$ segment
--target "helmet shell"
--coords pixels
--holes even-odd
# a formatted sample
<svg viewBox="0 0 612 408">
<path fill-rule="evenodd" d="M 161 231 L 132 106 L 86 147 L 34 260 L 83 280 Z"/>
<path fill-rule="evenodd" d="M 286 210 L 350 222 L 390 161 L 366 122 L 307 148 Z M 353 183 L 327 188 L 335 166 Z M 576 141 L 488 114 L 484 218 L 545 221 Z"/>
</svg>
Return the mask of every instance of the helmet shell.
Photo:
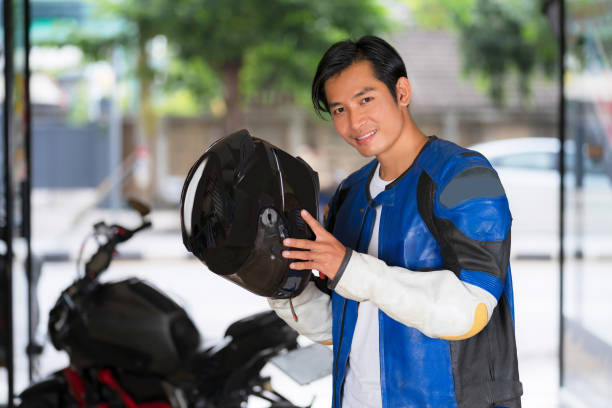
<svg viewBox="0 0 612 408">
<path fill-rule="evenodd" d="M 301 158 L 294 157 L 266 141 L 251 136 L 247 130 L 242 130 L 220 139 L 211 145 L 193 165 L 185 181 L 181 197 L 181 223 L 184 245 L 213 272 L 233 282 L 258 295 L 275 298 L 290 298 L 300 293 L 306 285 L 311 275 L 311 270 L 300 271 L 289 269 L 290 260 L 281 256 L 283 248 L 282 240 L 287 237 L 307 239 L 315 239 L 313 233 L 300 215 L 300 210 L 304 209 L 317 216 L 319 185 L 317 173 Z"/>
</svg>

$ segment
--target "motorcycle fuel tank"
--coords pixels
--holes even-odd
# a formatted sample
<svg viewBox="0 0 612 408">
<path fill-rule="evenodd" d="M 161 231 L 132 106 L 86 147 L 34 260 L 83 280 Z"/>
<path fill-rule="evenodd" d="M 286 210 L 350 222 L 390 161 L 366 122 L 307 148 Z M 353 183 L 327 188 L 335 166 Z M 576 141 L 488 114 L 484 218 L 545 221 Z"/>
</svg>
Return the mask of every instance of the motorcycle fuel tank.
<svg viewBox="0 0 612 408">
<path fill-rule="evenodd" d="M 187 356 L 196 351 L 200 343 L 199 332 L 184 310 L 172 300 L 148 284 L 138 279 L 129 279 L 117 282 L 100 284 L 86 296 L 77 296 L 72 299 L 74 305 L 69 308 L 63 307 L 60 300 L 49 318 L 49 330 L 54 346 L 69 353 L 72 365 L 76 367 L 92 367 L 111 366 L 134 372 L 143 372 L 168 376 L 180 369 Z"/>
</svg>

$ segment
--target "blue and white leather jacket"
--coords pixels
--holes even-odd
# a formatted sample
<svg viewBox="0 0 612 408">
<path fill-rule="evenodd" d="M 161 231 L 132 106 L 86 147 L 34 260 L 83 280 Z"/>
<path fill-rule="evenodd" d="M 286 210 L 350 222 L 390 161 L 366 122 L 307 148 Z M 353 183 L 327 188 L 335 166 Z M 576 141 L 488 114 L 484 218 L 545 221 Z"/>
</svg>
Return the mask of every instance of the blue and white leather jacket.
<svg viewBox="0 0 612 408">
<path fill-rule="evenodd" d="M 303 334 L 318 342 L 333 341 L 333 408 L 341 408 L 345 375 L 360 301 L 369 300 L 379 307 L 379 344 L 382 400 L 384 408 L 417 407 L 519 407 L 522 388 L 519 378 L 514 329 L 513 296 L 509 260 L 511 218 L 507 199 L 495 171 L 481 154 L 460 147 L 454 143 L 431 137 L 411 166 L 376 197 L 369 197 L 369 183 L 378 162 L 374 160 L 342 181 L 330 203 L 324 226 L 348 249 L 340 270 L 330 285 L 331 293 L 313 282 L 293 303 L 300 321 L 294 322 L 285 301 L 270 300 L 270 304 L 284 320 Z M 365 254 L 372 233 L 374 208 L 382 204 L 379 235 L 378 258 Z"/>
</svg>

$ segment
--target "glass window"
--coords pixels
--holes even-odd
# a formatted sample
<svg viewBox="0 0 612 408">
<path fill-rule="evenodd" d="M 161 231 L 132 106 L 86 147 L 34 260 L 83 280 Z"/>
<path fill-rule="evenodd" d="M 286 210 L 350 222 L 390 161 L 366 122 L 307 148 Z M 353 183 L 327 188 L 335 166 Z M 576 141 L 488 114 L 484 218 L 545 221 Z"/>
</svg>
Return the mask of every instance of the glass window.
<svg viewBox="0 0 612 408">
<path fill-rule="evenodd" d="M 605 61 L 611 61 L 612 33 L 609 22 L 612 17 L 612 3 L 603 1 L 572 1 L 566 3 L 568 7 L 567 49 L 565 98 L 567 102 L 568 121 L 566 129 L 567 140 L 573 142 L 582 154 L 582 163 L 567 155 L 568 170 L 583 170 L 584 185 L 568 192 L 565 213 L 564 261 L 563 316 L 562 380 L 565 391 L 581 400 L 585 407 L 608 407 L 612 396 L 612 327 L 609 312 L 609 300 L 612 296 L 612 187 L 610 181 L 612 170 L 612 68 Z"/>
</svg>

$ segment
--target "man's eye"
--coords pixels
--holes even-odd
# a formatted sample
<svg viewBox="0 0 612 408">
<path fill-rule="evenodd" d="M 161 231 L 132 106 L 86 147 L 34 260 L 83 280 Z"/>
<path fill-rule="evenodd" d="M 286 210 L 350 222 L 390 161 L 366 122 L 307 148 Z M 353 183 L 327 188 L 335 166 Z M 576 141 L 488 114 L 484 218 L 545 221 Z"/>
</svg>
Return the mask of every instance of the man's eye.
<svg viewBox="0 0 612 408">
<path fill-rule="evenodd" d="M 365 97 L 362 99 L 362 103 L 367 103 L 373 100 L 373 98 L 371 97 Z"/>
<path fill-rule="evenodd" d="M 337 108 L 333 110 L 333 114 L 336 115 L 342 113 L 344 110 L 344 108 L 340 107 L 338 108 Z"/>
</svg>

